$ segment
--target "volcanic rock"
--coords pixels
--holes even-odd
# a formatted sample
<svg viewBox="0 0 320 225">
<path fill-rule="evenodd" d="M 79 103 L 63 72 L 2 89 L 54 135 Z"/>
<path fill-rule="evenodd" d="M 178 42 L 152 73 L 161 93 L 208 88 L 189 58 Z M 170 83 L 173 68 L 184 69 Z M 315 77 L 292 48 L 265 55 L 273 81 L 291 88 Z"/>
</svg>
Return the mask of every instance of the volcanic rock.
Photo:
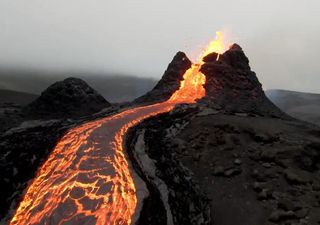
<svg viewBox="0 0 320 225">
<path fill-rule="evenodd" d="M 224 54 L 220 55 L 217 61 L 217 53 L 212 53 L 203 58 L 204 63 L 201 68 L 201 72 L 206 76 L 206 82 L 204 86 L 206 90 L 206 95 L 202 101 L 210 105 L 218 105 L 228 111 L 241 112 L 248 112 L 268 116 L 282 117 L 286 115 L 279 109 L 267 98 L 255 73 L 250 68 L 248 59 L 239 45 L 234 44 Z"/>
<path fill-rule="evenodd" d="M 161 79 L 157 84 L 151 91 L 133 101 L 136 103 L 149 103 L 162 102 L 168 100 L 175 91 L 179 89 L 181 80 L 183 80 L 183 76 L 186 71 L 190 68 L 192 63 L 188 58 L 184 52 L 178 52 L 174 57 Z"/>
<path fill-rule="evenodd" d="M 28 115 L 46 117 L 75 117 L 87 115 L 97 112 L 106 107 L 111 105 L 96 91 L 92 88 L 84 81 L 80 79 L 76 78 L 68 78 L 66 79 L 55 83 L 42 92 L 41 96 L 31 103 L 25 107 L 23 111 Z"/>
<path fill-rule="evenodd" d="M 48 120 L 44 121 L 40 120 L 34 120 L 32 121 L 26 121 L 21 124 L 18 127 L 12 128 L 0 136 L 0 186 L 2 191 L 0 193 L 0 224 L 2 224 L 2 219 L 9 215 L 8 212 L 12 206 L 14 209 L 19 202 L 24 190 L 28 186 L 28 181 L 34 177 L 39 167 L 48 156 L 58 141 L 73 123 L 61 120 Z"/>
<path fill-rule="evenodd" d="M 287 169 L 284 171 L 284 175 L 288 182 L 294 184 L 305 184 L 309 181 L 306 178 L 306 176 L 301 174 L 303 172 L 291 169 Z"/>
<path fill-rule="evenodd" d="M 307 220 L 306 224 L 315 225 L 320 221 L 319 206 L 319 164 L 317 150 L 319 135 L 319 128 L 300 121 L 258 116 L 241 117 L 234 114 L 220 112 L 216 114 L 200 113 L 207 109 L 200 103 L 183 108 L 178 105 L 175 110 L 166 114 L 159 115 L 141 123 L 136 129 L 145 129 L 145 143 L 148 148 L 147 154 L 154 160 L 159 174 L 163 174 L 162 178 L 171 191 L 169 204 L 174 211 L 172 211 L 179 224 L 193 224 L 185 222 L 191 211 L 186 207 L 189 203 L 186 198 L 192 195 L 191 200 L 197 199 L 200 210 L 209 210 L 209 218 L 198 212 L 196 214 L 204 217 L 207 224 L 228 225 L 232 224 L 245 225 L 270 224 L 301 224 L 301 220 Z M 176 179 L 176 170 L 181 167 L 191 172 L 186 177 L 194 181 L 183 187 L 183 175 Z M 173 134 L 171 130 L 173 125 L 179 123 L 187 124 Z M 279 160 L 286 160 L 287 166 L 280 165 Z M 203 193 L 203 198 L 193 191 L 196 186 L 197 193 Z M 212 200 L 205 205 L 205 198 Z M 310 160 L 301 159 L 308 156 Z M 198 155 L 202 156 L 195 161 Z M 185 143 L 182 145 L 176 142 Z"/>
<path fill-rule="evenodd" d="M 224 172 L 224 176 L 229 177 L 231 177 L 239 174 L 243 171 L 239 168 L 231 168 L 229 169 Z"/>
<path fill-rule="evenodd" d="M 285 220 L 290 219 L 295 217 L 293 216 L 295 216 L 293 211 L 286 211 L 276 210 L 270 215 L 269 220 L 274 222 L 278 222 L 282 220 Z"/>
</svg>

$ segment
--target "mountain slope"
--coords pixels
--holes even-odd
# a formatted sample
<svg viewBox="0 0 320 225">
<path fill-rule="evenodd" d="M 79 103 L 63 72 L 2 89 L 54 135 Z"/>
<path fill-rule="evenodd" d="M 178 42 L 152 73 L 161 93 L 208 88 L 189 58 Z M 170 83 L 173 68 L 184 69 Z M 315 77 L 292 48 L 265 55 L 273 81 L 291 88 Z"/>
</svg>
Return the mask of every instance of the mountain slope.
<svg viewBox="0 0 320 225">
<path fill-rule="evenodd" d="M 21 105 L 25 105 L 28 104 L 34 100 L 39 96 L 34 94 L 29 93 L 16 91 L 10 90 L 0 90 L 0 103 L 3 103 L 8 102 L 17 104 Z"/>
<path fill-rule="evenodd" d="M 53 83 L 68 77 L 76 77 L 84 80 L 110 102 L 119 102 L 130 101 L 152 89 L 156 82 L 154 79 L 150 78 L 141 77 L 122 74 L 109 74 L 89 72 L 67 72 L 42 71 L 23 69 L 16 70 L 10 69 L 5 70 L 0 68 L 0 89 L 14 90 L 31 93 L 39 94 L 47 87 Z"/>
<path fill-rule="evenodd" d="M 316 124 L 320 126 L 320 94 L 317 94 L 300 92 L 284 90 L 267 90 L 266 93 L 270 100 L 286 113 L 296 118 Z"/>
</svg>

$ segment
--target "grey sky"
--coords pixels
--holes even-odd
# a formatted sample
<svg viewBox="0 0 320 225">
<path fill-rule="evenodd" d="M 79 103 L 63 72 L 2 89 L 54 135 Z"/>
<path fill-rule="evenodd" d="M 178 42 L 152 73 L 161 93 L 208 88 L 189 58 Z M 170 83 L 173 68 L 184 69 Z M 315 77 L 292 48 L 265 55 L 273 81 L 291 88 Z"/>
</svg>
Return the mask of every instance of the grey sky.
<svg viewBox="0 0 320 225">
<path fill-rule="evenodd" d="M 319 61 L 320 44 L 320 17 L 319 12 L 320 2 L 316 0 L 307 0 L 303 1 L 293 0 L 223 0 L 218 1 L 208 0 L 58 0 L 0 0 L 0 67 L 26 67 L 40 69 L 69 70 L 78 70 L 122 73 L 140 76 L 159 78 L 177 50 L 185 51 L 188 55 L 193 55 L 212 38 L 217 30 L 226 30 L 229 39 L 240 44 L 250 59 L 252 69 L 256 72 L 265 89 L 278 88 L 306 91 L 320 92 L 320 65 Z"/>
</svg>

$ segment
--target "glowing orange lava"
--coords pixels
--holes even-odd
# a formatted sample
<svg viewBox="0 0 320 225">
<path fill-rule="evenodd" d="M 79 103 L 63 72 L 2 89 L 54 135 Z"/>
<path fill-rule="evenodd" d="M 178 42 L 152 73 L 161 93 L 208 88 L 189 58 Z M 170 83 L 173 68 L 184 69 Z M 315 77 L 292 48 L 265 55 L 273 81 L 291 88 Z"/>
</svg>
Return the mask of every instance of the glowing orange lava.
<svg viewBox="0 0 320 225">
<path fill-rule="evenodd" d="M 197 64 L 192 64 L 191 68 L 187 70 L 183 77 L 184 78 L 181 82 L 180 87 L 171 97 L 169 100 L 171 102 L 181 103 L 183 102 L 188 103 L 192 103 L 201 98 L 205 96 L 205 90 L 203 86 L 206 81 L 206 76 L 199 71 L 203 63 L 203 57 L 213 52 L 218 53 L 217 60 L 219 59 L 219 54 L 222 54 L 226 50 L 226 46 L 224 43 L 224 38 L 222 32 L 216 32 L 216 36 L 215 40 L 211 41 L 207 47 L 203 50 L 198 59 Z"/>
<path fill-rule="evenodd" d="M 221 33 L 217 33 L 217 37 L 202 54 L 198 64 L 194 64 L 184 75 L 179 89 L 171 97 L 168 101 L 147 106 L 132 108 L 112 116 L 86 123 L 69 131 L 58 143 L 49 157 L 39 170 L 36 177 L 29 186 L 25 195 L 10 223 L 11 225 L 34 224 L 71 224 L 128 225 L 135 222 L 132 220 L 139 202 L 136 194 L 137 188 L 132 177 L 132 171 L 123 149 L 124 137 L 129 128 L 150 117 L 172 110 L 177 103 L 192 103 L 205 96 L 205 90 L 203 86 L 206 80 L 204 75 L 199 71 L 202 64 L 202 57 L 212 52 L 220 53 L 224 50 Z"/>
<path fill-rule="evenodd" d="M 163 112 L 169 112 L 175 105 L 171 103 L 163 103 L 130 109 L 115 115 L 84 124 L 71 130 L 61 139 L 48 159 L 41 168 L 26 193 L 10 224 L 94 224 L 103 225 L 107 224 L 122 225 L 131 224 L 132 216 L 135 212 L 137 201 L 136 190 L 123 149 L 124 136 L 128 129 L 144 119 Z"/>
<path fill-rule="evenodd" d="M 204 57 L 209 54 L 214 52 L 220 54 L 224 53 L 227 49 L 227 45 L 226 45 L 224 36 L 222 32 L 221 31 L 217 31 L 216 34 L 216 38 L 210 42 L 208 46 L 204 49 L 198 59 L 198 60 L 202 62 L 203 57 Z"/>
<path fill-rule="evenodd" d="M 191 68 L 187 70 L 183 76 L 184 80 L 181 81 L 180 87 L 171 97 L 168 101 L 170 102 L 183 103 L 191 103 L 195 102 L 196 99 L 199 99 L 205 96 L 205 90 L 203 86 L 205 83 L 206 78 L 205 77 L 199 70 L 200 69 L 199 65 L 195 64 L 193 64 Z"/>
</svg>

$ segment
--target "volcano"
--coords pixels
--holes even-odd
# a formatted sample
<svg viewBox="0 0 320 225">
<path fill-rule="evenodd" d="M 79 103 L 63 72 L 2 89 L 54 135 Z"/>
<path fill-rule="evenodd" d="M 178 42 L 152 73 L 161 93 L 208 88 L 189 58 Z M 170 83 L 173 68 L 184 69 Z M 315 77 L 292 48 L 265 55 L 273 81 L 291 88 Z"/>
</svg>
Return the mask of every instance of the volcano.
<svg viewBox="0 0 320 225">
<path fill-rule="evenodd" d="M 249 61 L 242 49 L 238 44 L 232 44 L 229 49 L 222 54 L 213 52 L 203 57 L 201 65 L 198 65 L 199 71 L 205 75 L 206 81 L 204 82 L 205 96 L 198 101 L 212 108 L 222 108 L 226 111 L 233 112 L 258 114 L 260 115 L 278 117 L 287 117 L 284 113 L 267 98 L 255 73 L 251 69 L 249 65 Z M 185 53 L 178 52 L 169 65 L 163 76 L 154 89 L 134 101 L 136 103 L 150 103 L 166 101 L 179 89 L 183 76 L 192 66 L 190 59 L 188 59 Z"/>
<path fill-rule="evenodd" d="M 178 90 L 180 86 L 180 82 L 183 80 L 183 76 L 188 69 L 191 68 L 192 63 L 185 53 L 179 51 L 174 57 L 160 80 L 155 87 L 151 91 L 140 97 L 134 100 L 134 103 L 139 104 L 153 103 L 158 102 L 162 102 L 167 100 L 171 97 L 174 92 Z"/>
<path fill-rule="evenodd" d="M 215 105 L 223 108 L 228 111 L 233 111 L 258 114 L 268 116 L 282 117 L 286 115 L 280 110 L 267 98 L 255 73 L 250 68 L 248 59 L 239 45 L 233 44 L 226 52 L 219 56 L 217 61 L 217 53 L 211 53 L 203 58 L 204 63 L 201 68 L 201 72 L 206 75 L 207 81 L 205 85 L 206 92 L 206 96 L 202 101 L 212 106 Z"/>
<path fill-rule="evenodd" d="M 320 128 L 297 120 L 286 115 L 267 98 L 255 73 L 251 70 L 248 59 L 239 45 L 235 44 L 226 49 L 222 43 L 221 36 L 219 35 L 203 52 L 196 63 L 192 63 L 183 51 L 177 53 L 154 89 L 127 105 L 80 119 L 68 121 L 68 129 L 64 128 L 64 133 L 55 138 L 57 144 L 34 167 L 37 171 L 25 190 L 21 199 L 17 198 L 18 193 L 14 193 L 8 200 L 16 199 L 20 200 L 19 204 L 12 203 L 13 211 L 7 215 L 8 224 L 98 224 L 175 225 L 180 224 L 205 225 L 214 224 L 223 225 L 316 224 L 320 221 L 319 210 L 320 182 L 319 178 L 320 164 Z M 80 110 L 92 102 L 97 103 L 99 110 L 110 105 L 91 89 L 81 85 L 80 92 L 68 81 L 63 82 L 63 92 L 56 92 L 56 85 L 49 89 L 36 101 L 42 108 L 59 110 L 60 106 L 47 104 L 56 99 L 76 99 L 67 102 L 68 108 Z M 35 144 L 23 137 L 28 132 L 36 132 L 38 128 L 33 127 L 27 131 L 21 127 L 6 132 L 1 141 L 3 160 L 8 166 L 7 170 L 16 175 L 22 176 L 13 163 L 7 162 L 14 158 L 12 153 L 20 150 L 7 147 L 18 135 L 26 148 L 21 153 L 24 157 Z M 59 122 L 63 124 L 65 120 L 62 116 Z M 41 99 L 48 99 L 43 106 Z M 63 106 L 65 101 L 58 101 Z"/>
<path fill-rule="evenodd" d="M 197 104 L 189 105 L 179 105 L 172 112 L 151 118 L 141 123 L 132 131 L 130 140 L 131 148 L 137 145 L 145 150 L 151 159 L 155 161 L 157 174 L 165 183 L 169 192 L 169 205 L 176 224 L 216 224 L 220 225 L 293 224 L 311 224 L 316 225 L 320 220 L 318 195 L 320 181 L 317 175 L 320 171 L 320 163 L 319 158 L 320 150 L 319 127 L 299 121 L 285 114 L 267 98 L 255 73 L 251 70 L 248 59 L 239 44 L 233 44 L 228 50 L 221 54 L 213 52 L 203 57 L 202 62 L 195 66 L 199 69 L 195 72 L 205 74 L 206 81 L 203 86 L 205 90 L 205 97 L 196 100 Z M 158 222 L 159 218 L 153 219 L 156 212 L 149 208 L 144 208 L 144 224 L 167 224 Z M 152 91 L 141 98 L 146 102 L 150 101 L 154 92 Z M 176 91 L 172 90 L 171 98 L 162 98 L 169 101 Z M 145 174 L 145 168 L 141 164 L 140 169 Z M 157 186 L 150 179 L 150 186 Z M 157 203 L 151 202 L 149 206 Z"/>
</svg>

